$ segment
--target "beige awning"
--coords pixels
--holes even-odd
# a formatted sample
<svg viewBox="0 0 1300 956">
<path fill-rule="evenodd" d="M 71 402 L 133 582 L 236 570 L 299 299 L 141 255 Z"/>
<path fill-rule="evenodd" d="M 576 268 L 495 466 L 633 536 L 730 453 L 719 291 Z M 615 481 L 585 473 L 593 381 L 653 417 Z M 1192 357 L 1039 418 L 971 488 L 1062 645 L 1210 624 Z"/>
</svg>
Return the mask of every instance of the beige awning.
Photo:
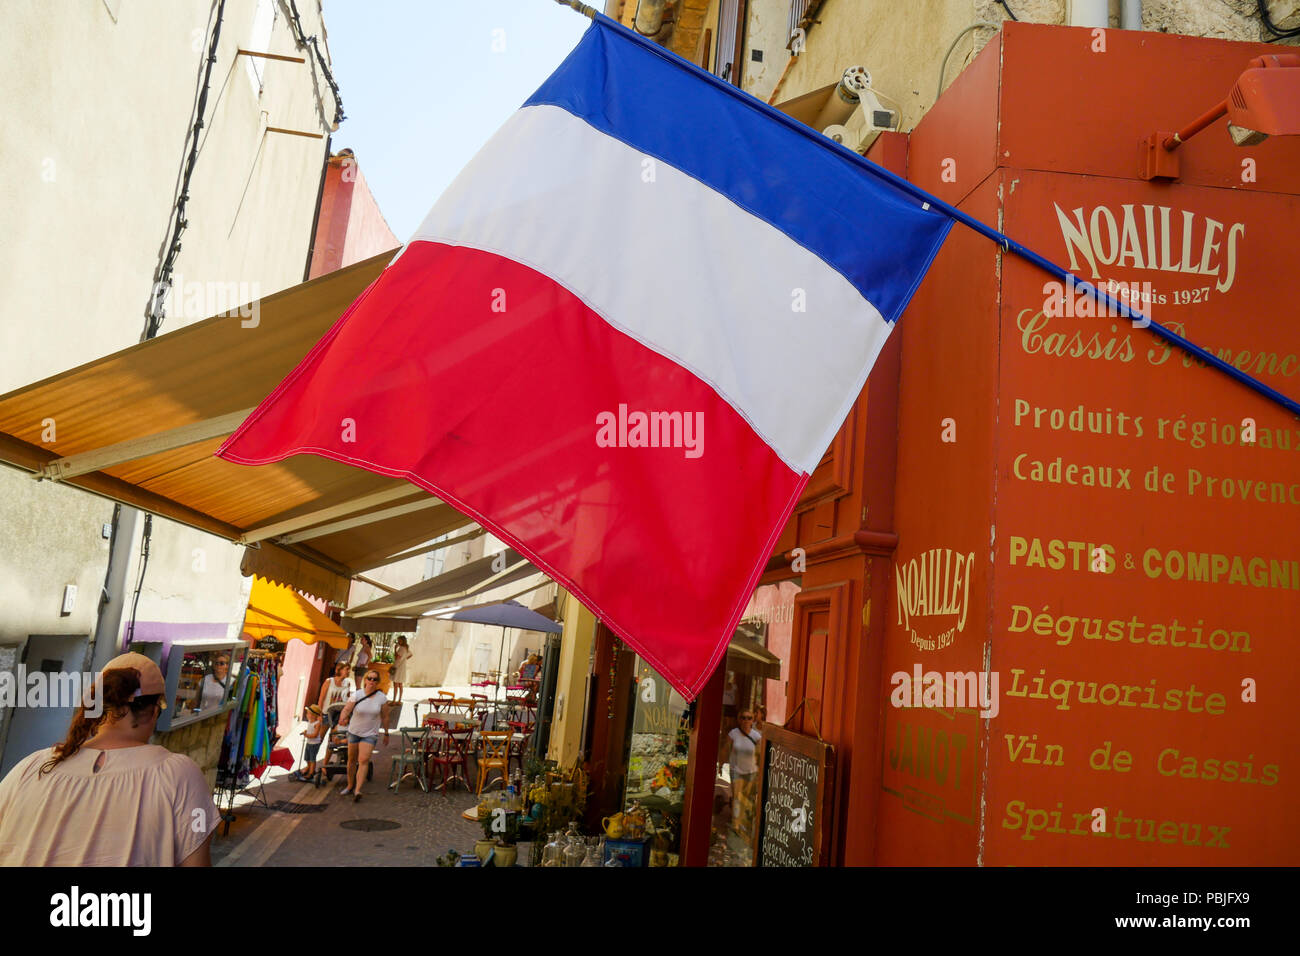
<svg viewBox="0 0 1300 956">
<path fill-rule="evenodd" d="M 299 455 L 277 464 L 249 467 L 218 460 L 212 454 L 249 412 L 279 384 L 393 257 L 392 251 L 257 301 L 253 314 L 218 316 L 184 327 L 0 397 L 0 462 L 34 473 L 250 546 L 242 568 L 339 604 L 347 604 L 349 576 L 382 563 L 386 558 L 474 522 L 412 484 L 311 455 Z"/>
<path fill-rule="evenodd" d="M 814 126 L 816 120 L 829 101 L 838 83 L 837 82 L 790 99 L 774 105 L 775 109 L 808 126 Z"/>
<path fill-rule="evenodd" d="M 766 679 L 779 679 L 781 674 L 781 659 L 752 638 L 743 634 L 738 630 L 733 636 L 728 647 L 727 664 L 728 669 Z"/>
<path fill-rule="evenodd" d="M 450 614 L 498 605 L 515 600 L 554 583 L 549 577 L 544 576 L 543 572 L 534 570 L 538 578 L 521 582 L 520 589 L 506 595 L 476 604 L 449 604 L 433 617 L 443 620 L 450 620 Z M 557 620 L 548 610 L 554 607 L 553 601 L 540 608 L 528 608 L 552 620 Z"/>
<path fill-rule="evenodd" d="M 356 630 L 369 629 L 360 626 L 366 618 L 399 616 L 415 618 L 433 609 L 450 605 L 541 572 L 511 548 L 498 554 L 486 556 L 408 587 L 383 596 L 361 605 L 349 608 L 343 622 L 345 628 Z"/>
</svg>

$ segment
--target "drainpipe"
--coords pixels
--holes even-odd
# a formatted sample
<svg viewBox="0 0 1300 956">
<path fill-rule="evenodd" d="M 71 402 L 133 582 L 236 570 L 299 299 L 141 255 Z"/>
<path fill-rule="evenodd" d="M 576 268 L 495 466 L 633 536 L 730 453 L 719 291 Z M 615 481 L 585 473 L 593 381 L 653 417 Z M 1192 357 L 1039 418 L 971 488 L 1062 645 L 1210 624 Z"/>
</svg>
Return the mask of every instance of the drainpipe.
<svg viewBox="0 0 1300 956">
<path fill-rule="evenodd" d="M 134 538 L 140 510 L 129 506 L 119 505 L 115 507 L 111 533 L 108 565 L 87 669 L 96 673 L 110 660 L 119 654 L 119 638 L 126 601 L 126 580 L 134 548 Z"/>
<path fill-rule="evenodd" d="M 638 0 L 634 18 L 634 27 L 636 31 L 646 36 L 653 36 L 659 32 L 663 25 L 665 7 L 667 0 Z"/>
<path fill-rule="evenodd" d="M 309 241 L 308 250 L 302 282 L 308 281 L 311 277 L 311 271 L 324 191 L 330 166 L 332 137 L 327 137 L 324 152 L 324 159 L 320 177 Z"/>
<path fill-rule="evenodd" d="M 1142 30 L 1142 0 L 1121 0 L 1121 28 L 1125 30 L 1133 30 L 1138 31 Z"/>
<path fill-rule="evenodd" d="M 1070 25 L 1075 27 L 1106 28 L 1109 23 L 1109 0 L 1070 0 Z"/>
</svg>

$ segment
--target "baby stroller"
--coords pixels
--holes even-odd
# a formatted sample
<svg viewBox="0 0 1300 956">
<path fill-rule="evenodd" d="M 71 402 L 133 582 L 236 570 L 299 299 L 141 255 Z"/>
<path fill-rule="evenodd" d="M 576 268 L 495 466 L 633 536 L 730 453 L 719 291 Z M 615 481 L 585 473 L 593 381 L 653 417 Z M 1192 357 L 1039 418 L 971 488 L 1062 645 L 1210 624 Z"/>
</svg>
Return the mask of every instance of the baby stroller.
<svg viewBox="0 0 1300 956">
<path fill-rule="evenodd" d="M 336 725 L 345 705 L 339 702 L 326 710 L 330 720 L 330 727 L 326 742 L 326 756 L 320 765 L 322 774 L 327 783 L 335 774 L 347 774 L 347 758 L 348 746 L 346 729 L 340 729 Z M 374 772 L 374 760 L 368 765 L 367 780 L 373 780 Z"/>
</svg>

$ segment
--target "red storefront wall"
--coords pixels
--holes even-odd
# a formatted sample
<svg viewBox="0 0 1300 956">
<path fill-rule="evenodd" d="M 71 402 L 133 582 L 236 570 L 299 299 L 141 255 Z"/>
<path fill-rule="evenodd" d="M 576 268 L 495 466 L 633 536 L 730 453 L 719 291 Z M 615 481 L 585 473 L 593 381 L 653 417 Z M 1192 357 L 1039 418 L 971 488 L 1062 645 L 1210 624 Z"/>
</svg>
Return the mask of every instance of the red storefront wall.
<svg viewBox="0 0 1300 956">
<path fill-rule="evenodd" d="M 895 553 L 877 695 L 859 695 L 860 707 L 880 714 L 877 815 L 848 821 L 846 862 L 894 864 L 1294 864 L 1300 861 L 1300 831 L 1286 812 L 1297 796 L 1286 708 L 1298 689 L 1293 645 L 1300 608 L 1300 435 L 1293 416 L 1215 371 L 1199 367 L 1123 318 L 1049 314 L 1047 275 L 957 226 L 902 322 Z M 1300 392 L 1300 335 L 1295 326 L 1294 226 L 1300 213 L 1300 143 L 1278 138 L 1247 149 L 1232 147 L 1222 121 L 1184 145 L 1176 183 L 1140 180 L 1138 143 L 1148 132 L 1182 127 L 1225 96 L 1250 58 L 1271 51 L 1268 45 L 1010 23 L 944 95 L 909 140 L 908 178 L 1087 279 L 1130 282 L 1154 299 L 1151 315 L 1293 397 Z M 974 708 L 894 707 L 890 674 L 996 671 L 999 711 L 983 721 Z M 875 857 L 855 850 L 855 828 L 875 829 Z M 849 799 L 870 780 L 857 759 Z M 1247 418 L 1257 429 L 1253 445 L 1237 441 Z"/>
<path fill-rule="evenodd" d="M 788 727 L 834 744 L 838 769 L 829 828 L 834 862 L 841 865 L 1256 864 L 1300 862 L 1300 828 L 1287 821 L 1296 747 L 1288 742 L 1285 707 L 1299 688 L 1289 647 L 1300 619 L 1300 564 L 1300 431 L 1292 416 L 1215 371 L 1195 367 L 1124 319 L 1043 315 L 1046 275 L 956 225 L 811 482 L 774 555 L 762 583 L 799 578 L 789 664 Z M 1300 394 L 1300 336 L 1295 329 L 1294 227 L 1300 183 L 1300 143 L 1278 138 L 1244 150 L 1232 146 L 1221 122 L 1183 146 L 1179 181 L 1147 183 L 1139 178 L 1139 141 L 1157 129 L 1179 129 L 1223 98 L 1250 58 L 1272 50 L 1265 45 L 1005 22 L 1002 32 L 956 80 L 912 135 L 883 134 L 868 156 L 1064 266 L 1072 266 L 1062 215 L 1085 235 L 1096 277 L 1076 236 L 1074 267 L 1085 279 L 1151 283 L 1153 317 L 1239 363 L 1284 393 Z M 721 680 L 700 694 L 683 831 L 683 863 L 706 861 Z M 894 707 L 892 674 L 997 672 L 997 713 L 984 720 L 976 707 Z M 621 772 L 609 727 L 623 727 L 624 693 L 615 693 L 613 720 L 593 721 L 595 807 L 616 808 Z M 1255 447 L 1190 440 L 1194 425 L 1240 424 L 1245 417 L 1257 423 Z M 1234 555 L 1250 568 L 1289 574 L 1290 589 L 1231 581 Z M 607 634 L 594 668 L 602 717 L 610 685 Z M 1228 562 L 1217 582 L 1187 581 L 1190 561 Z M 1179 580 L 1162 573 L 1169 551 L 1183 556 Z M 1092 215 L 1097 208 L 1101 253 L 1092 248 Z M 1255 703 L 1241 699 L 1248 678 L 1258 682 Z M 1098 546 L 1107 570 L 1090 571 Z"/>
</svg>

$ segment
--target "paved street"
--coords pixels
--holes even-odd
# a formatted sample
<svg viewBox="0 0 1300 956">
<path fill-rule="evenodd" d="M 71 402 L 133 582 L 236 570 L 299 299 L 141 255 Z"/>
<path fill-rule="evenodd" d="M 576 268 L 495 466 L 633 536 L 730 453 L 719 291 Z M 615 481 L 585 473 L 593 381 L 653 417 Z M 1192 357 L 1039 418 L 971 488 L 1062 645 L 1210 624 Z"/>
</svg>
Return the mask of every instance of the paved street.
<svg viewBox="0 0 1300 956">
<path fill-rule="evenodd" d="M 289 771 L 273 767 L 266 786 L 266 800 L 274 806 L 278 800 L 325 809 L 290 813 L 266 809 L 246 792 L 236 799 L 236 820 L 225 837 L 219 829 L 212 845 L 213 866 L 430 866 L 452 846 L 463 853 L 470 851 L 482 832 L 477 825 L 462 818 L 460 813 L 477 802 L 476 796 L 458 784 L 445 795 L 435 790 L 425 794 L 411 778 L 403 782 L 397 792 L 387 789 L 392 756 L 401 751 L 400 735 L 394 732 L 387 743 L 382 736 L 376 750 L 374 779 L 366 785 L 360 803 L 337 794 L 344 781 L 340 774 L 322 788 L 289 780 Z M 408 690 L 401 715 L 393 726 L 414 726 L 413 703 L 432 694 L 431 689 Z M 301 739 L 296 733 L 284 743 L 297 755 L 301 753 Z M 362 829 L 351 828 L 361 821 L 371 821 Z"/>
</svg>

